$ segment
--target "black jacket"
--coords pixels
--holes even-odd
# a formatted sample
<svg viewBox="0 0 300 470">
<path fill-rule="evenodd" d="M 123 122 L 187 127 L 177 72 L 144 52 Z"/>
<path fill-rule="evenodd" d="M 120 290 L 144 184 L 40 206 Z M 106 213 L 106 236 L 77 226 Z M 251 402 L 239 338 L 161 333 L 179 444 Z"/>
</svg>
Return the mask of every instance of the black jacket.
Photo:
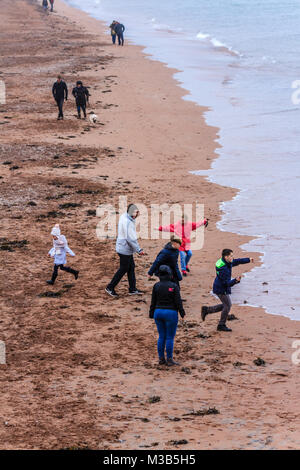
<svg viewBox="0 0 300 470">
<path fill-rule="evenodd" d="M 77 86 L 73 88 L 72 93 L 76 100 L 76 104 L 79 105 L 85 105 L 87 100 L 88 102 L 89 100 L 89 96 L 90 96 L 89 92 L 87 88 L 83 86 L 79 87 Z"/>
<path fill-rule="evenodd" d="M 161 277 L 159 282 L 158 282 L 153 286 L 151 306 L 150 305 L 149 317 L 153 319 L 155 308 L 168 309 L 175 310 L 180 313 L 182 318 L 186 315 L 183 307 L 179 289 L 178 285 L 171 281 L 169 277 L 166 277 Z"/>
<path fill-rule="evenodd" d="M 56 81 L 53 86 L 52 91 L 53 96 L 56 101 L 58 101 L 61 99 L 66 99 L 67 101 L 68 95 L 68 89 L 66 84 L 63 80 L 59 83 Z"/>
<path fill-rule="evenodd" d="M 160 251 L 155 260 L 148 273 L 151 277 L 153 274 L 158 275 L 159 267 L 162 265 L 166 265 L 170 267 L 172 271 L 174 280 L 177 281 L 181 281 L 182 277 L 178 266 L 178 262 L 179 250 L 175 249 L 170 242 L 165 245 L 164 249 Z"/>
<path fill-rule="evenodd" d="M 125 28 L 123 24 L 118 23 L 118 25 L 117 23 L 114 27 L 114 31 L 115 31 L 117 35 L 121 35 L 125 30 Z"/>
</svg>

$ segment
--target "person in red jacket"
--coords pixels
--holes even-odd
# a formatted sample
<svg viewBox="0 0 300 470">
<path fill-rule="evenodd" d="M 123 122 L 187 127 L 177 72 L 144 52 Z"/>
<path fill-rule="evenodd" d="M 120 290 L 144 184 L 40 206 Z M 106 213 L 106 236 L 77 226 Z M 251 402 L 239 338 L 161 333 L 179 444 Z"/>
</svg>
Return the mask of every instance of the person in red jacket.
<svg viewBox="0 0 300 470">
<path fill-rule="evenodd" d="M 170 232 L 175 234 L 182 239 L 182 244 L 180 250 L 181 269 L 183 276 L 187 276 L 187 272 L 190 272 L 189 266 L 189 262 L 192 256 L 191 245 L 191 232 L 204 225 L 206 228 L 208 225 L 208 218 L 198 222 L 188 222 L 188 219 L 186 215 L 183 215 L 181 220 L 173 224 L 168 225 L 159 227 L 159 231 Z"/>
</svg>

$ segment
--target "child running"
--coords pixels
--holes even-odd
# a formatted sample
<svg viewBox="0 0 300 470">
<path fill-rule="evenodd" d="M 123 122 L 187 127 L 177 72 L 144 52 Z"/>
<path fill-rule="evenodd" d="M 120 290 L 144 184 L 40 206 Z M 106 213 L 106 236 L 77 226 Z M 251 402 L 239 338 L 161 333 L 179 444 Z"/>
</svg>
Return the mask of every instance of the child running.
<svg viewBox="0 0 300 470">
<path fill-rule="evenodd" d="M 65 266 L 66 262 L 66 255 L 68 252 L 71 256 L 75 256 L 74 252 L 69 248 L 67 240 L 65 236 L 61 234 L 61 232 L 59 224 L 56 224 L 53 228 L 51 232 L 53 239 L 53 248 L 49 251 L 48 256 L 54 258 L 54 269 L 51 280 L 47 281 L 48 284 L 52 285 L 54 284 L 58 274 L 58 269 L 68 272 L 74 275 L 75 279 L 78 279 L 79 272 L 69 267 Z"/>
<path fill-rule="evenodd" d="M 253 261 L 253 258 L 242 258 L 234 259 L 232 249 L 223 249 L 221 258 L 216 262 L 216 277 L 213 286 L 213 293 L 218 296 L 222 303 L 211 307 L 205 306 L 202 307 L 201 314 L 202 320 L 205 321 L 206 316 L 209 314 L 222 311 L 221 316 L 217 329 L 219 331 L 231 332 L 232 330 L 226 326 L 226 323 L 232 304 L 230 296 L 231 292 L 231 287 L 240 282 L 241 280 L 241 275 L 233 279 L 231 278 L 232 268 L 241 264 L 245 264 Z"/>
<path fill-rule="evenodd" d="M 188 222 L 188 219 L 186 215 L 183 215 L 181 220 L 176 223 L 165 226 L 160 226 L 158 230 L 161 231 L 175 233 L 178 237 L 182 239 L 182 243 L 180 247 L 180 251 L 181 271 L 183 276 L 186 277 L 188 272 L 190 272 L 189 266 L 189 262 L 192 256 L 191 245 L 191 232 L 204 225 L 206 228 L 208 225 L 208 221 L 207 219 L 197 222 Z"/>
</svg>

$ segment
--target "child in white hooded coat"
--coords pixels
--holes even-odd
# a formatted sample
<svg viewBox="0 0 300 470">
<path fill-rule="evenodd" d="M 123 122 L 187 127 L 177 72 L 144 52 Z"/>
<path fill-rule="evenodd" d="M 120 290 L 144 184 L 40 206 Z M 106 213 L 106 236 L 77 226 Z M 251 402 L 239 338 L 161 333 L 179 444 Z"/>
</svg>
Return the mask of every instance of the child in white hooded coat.
<svg viewBox="0 0 300 470">
<path fill-rule="evenodd" d="M 68 272 L 74 275 L 75 279 L 78 279 L 79 272 L 69 267 L 63 265 L 65 265 L 67 261 L 66 256 L 67 253 L 71 255 L 71 256 L 75 256 L 74 252 L 69 248 L 67 240 L 65 236 L 61 234 L 59 224 L 56 224 L 53 228 L 51 232 L 53 239 L 53 248 L 49 251 L 48 256 L 54 258 L 54 269 L 51 280 L 47 281 L 48 284 L 53 285 L 57 277 L 58 273 L 58 269 Z"/>
</svg>

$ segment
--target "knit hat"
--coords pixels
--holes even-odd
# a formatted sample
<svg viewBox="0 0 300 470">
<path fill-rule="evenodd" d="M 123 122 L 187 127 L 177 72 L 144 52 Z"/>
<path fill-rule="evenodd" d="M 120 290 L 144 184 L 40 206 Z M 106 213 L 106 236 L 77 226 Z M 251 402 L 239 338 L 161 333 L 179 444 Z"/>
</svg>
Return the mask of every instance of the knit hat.
<svg viewBox="0 0 300 470">
<path fill-rule="evenodd" d="M 52 228 L 51 235 L 54 236 L 59 237 L 61 234 L 60 228 L 59 224 L 57 224 Z"/>
</svg>

